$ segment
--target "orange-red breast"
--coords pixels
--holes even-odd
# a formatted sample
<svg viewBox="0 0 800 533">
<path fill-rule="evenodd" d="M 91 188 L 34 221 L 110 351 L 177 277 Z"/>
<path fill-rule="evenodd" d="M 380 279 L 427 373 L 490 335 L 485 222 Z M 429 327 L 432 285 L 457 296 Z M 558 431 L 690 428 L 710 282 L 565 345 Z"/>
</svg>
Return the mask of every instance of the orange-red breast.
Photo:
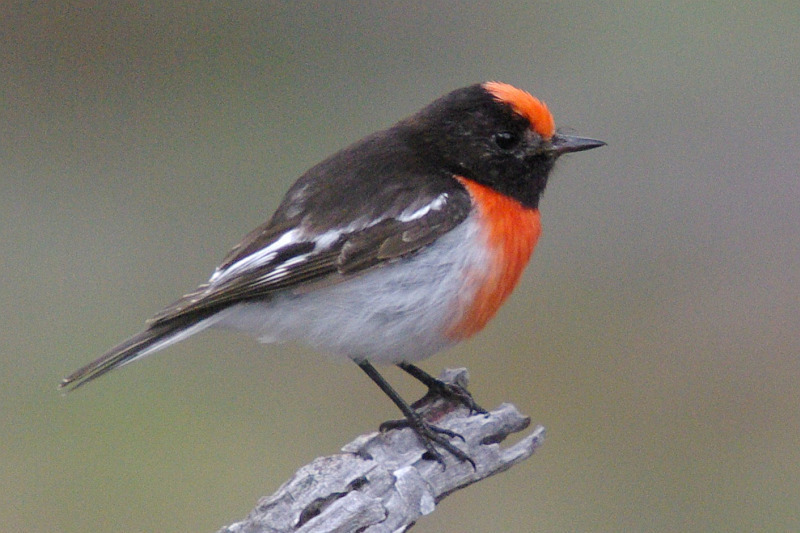
<svg viewBox="0 0 800 533">
<path fill-rule="evenodd" d="M 104 374 L 211 327 L 241 330 L 263 341 L 300 340 L 321 351 L 352 358 L 399 406 L 431 455 L 441 461 L 434 442 L 462 460 L 472 461 L 448 440 L 453 435 L 422 420 L 376 371 L 371 362 L 395 364 L 441 394 L 455 392 L 412 364 L 479 332 L 495 314 L 517 283 L 541 233 L 538 204 L 553 165 L 561 154 L 603 146 L 601 141 L 558 134 L 546 105 L 526 92 L 504 83 L 489 82 L 455 90 L 390 128 L 366 137 L 311 168 L 292 186 L 270 220 L 247 235 L 225 258 L 207 282 L 152 317 L 146 329 L 64 379 L 61 387 L 75 388 Z M 464 390 L 454 394 L 471 407 L 480 410 Z"/>
</svg>

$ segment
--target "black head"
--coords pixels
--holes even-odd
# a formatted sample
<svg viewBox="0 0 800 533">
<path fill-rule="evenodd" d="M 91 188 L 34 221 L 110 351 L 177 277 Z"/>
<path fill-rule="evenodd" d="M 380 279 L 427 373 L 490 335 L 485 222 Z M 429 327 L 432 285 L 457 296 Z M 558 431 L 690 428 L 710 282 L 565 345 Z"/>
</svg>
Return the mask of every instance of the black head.
<svg viewBox="0 0 800 533">
<path fill-rule="evenodd" d="M 548 176 L 557 158 L 564 153 L 590 149 L 604 145 L 601 141 L 557 134 L 552 116 L 546 105 L 526 92 L 504 83 L 488 82 L 459 89 L 437 100 L 400 125 L 408 134 L 407 140 L 426 160 L 447 171 L 493 188 L 516 199 L 528 207 L 537 207 L 540 196 L 545 188 Z"/>
</svg>

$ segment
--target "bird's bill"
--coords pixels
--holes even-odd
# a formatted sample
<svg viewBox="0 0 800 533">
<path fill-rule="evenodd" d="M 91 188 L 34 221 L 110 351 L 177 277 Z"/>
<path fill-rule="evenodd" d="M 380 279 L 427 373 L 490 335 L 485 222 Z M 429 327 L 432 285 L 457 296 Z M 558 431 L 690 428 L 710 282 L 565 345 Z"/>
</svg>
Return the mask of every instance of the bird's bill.
<svg viewBox="0 0 800 533">
<path fill-rule="evenodd" d="M 558 134 L 553 136 L 551 140 L 552 150 L 559 154 L 583 151 L 607 145 L 602 141 L 594 139 L 582 137 Z"/>
</svg>

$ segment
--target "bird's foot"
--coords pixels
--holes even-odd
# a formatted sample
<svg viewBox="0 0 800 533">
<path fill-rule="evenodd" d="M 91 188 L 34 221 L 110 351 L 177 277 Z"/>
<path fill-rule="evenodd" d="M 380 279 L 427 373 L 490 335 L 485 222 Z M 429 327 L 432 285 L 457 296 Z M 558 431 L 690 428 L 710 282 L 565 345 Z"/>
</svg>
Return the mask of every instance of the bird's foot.
<svg viewBox="0 0 800 533">
<path fill-rule="evenodd" d="M 381 424 L 380 432 L 409 427 L 414 431 L 426 450 L 426 455 L 441 464 L 443 468 L 447 467 L 442 455 L 436 448 L 436 444 L 461 461 L 470 463 L 474 470 L 477 465 L 467 454 L 452 444 L 449 439 L 455 438 L 465 441 L 462 435 L 455 432 L 431 424 L 425 421 L 420 414 L 415 412 L 414 415 L 405 419 L 388 421 Z"/>
<path fill-rule="evenodd" d="M 438 379 L 432 376 L 417 366 L 410 363 L 402 362 L 396 365 L 429 388 L 427 394 L 412 405 L 416 410 L 438 398 L 466 406 L 470 411 L 470 415 L 475 413 L 486 414 L 489 413 L 475 402 L 471 394 L 467 389 L 468 375 L 466 369 L 456 369 L 446 370 Z"/>
<path fill-rule="evenodd" d="M 436 378 L 434 381 L 428 384 L 428 393 L 422 398 L 411 405 L 416 409 L 429 402 L 434 398 L 431 397 L 438 397 L 458 404 L 463 405 L 469 409 L 470 415 L 475 414 L 488 414 L 488 411 L 481 407 L 474 399 L 472 395 L 465 387 L 455 383 L 445 382 Z"/>
</svg>

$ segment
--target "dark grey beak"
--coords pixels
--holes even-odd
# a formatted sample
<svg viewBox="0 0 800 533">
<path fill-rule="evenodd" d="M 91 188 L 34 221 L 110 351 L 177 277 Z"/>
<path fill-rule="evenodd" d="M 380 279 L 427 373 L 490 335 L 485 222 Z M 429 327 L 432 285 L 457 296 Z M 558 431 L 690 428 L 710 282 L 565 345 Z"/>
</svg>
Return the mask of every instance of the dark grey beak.
<svg viewBox="0 0 800 533">
<path fill-rule="evenodd" d="M 593 139 L 581 137 L 557 134 L 551 138 L 552 150 L 559 155 L 566 153 L 588 150 L 606 145 L 605 142 Z"/>
</svg>

